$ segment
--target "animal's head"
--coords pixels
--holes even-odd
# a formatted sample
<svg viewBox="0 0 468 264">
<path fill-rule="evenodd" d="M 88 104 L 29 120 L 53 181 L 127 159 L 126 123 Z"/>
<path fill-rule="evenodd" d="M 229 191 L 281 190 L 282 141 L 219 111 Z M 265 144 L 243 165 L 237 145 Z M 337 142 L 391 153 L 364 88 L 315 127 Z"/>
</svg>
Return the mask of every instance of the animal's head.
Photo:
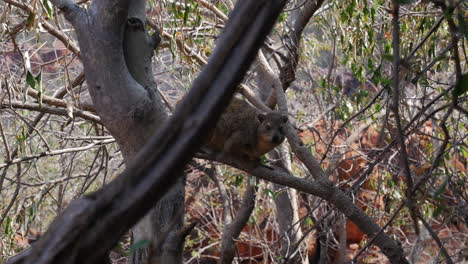
<svg viewBox="0 0 468 264">
<path fill-rule="evenodd" d="M 258 145 L 257 147 L 263 154 L 269 152 L 275 147 L 283 142 L 285 138 L 285 126 L 288 120 L 287 116 L 284 115 L 277 112 L 271 112 L 265 114 L 261 113 L 257 115 L 257 117 L 260 123 L 257 130 Z"/>
</svg>

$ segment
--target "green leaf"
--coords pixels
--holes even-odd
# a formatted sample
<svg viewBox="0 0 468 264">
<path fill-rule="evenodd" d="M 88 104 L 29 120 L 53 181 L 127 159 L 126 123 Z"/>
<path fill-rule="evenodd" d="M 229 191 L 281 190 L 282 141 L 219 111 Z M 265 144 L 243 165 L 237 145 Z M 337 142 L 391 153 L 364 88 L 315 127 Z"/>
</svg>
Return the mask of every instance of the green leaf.
<svg viewBox="0 0 468 264">
<path fill-rule="evenodd" d="M 462 95 L 468 91 L 468 73 L 464 73 L 461 78 L 457 84 L 456 83 L 455 88 L 453 92 L 454 96 L 456 96 L 457 97 Z"/>
<path fill-rule="evenodd" d="M 275 199 L 276 197 L 275 192 L 270 189 L 266 188 L 264 191 L 264 192 L 266 196 L 272 198 L 270 199 Z"/>
<path fill-rule="evenodd" d="M 355 1 L 351 1 L 351 3 L 347 6 L 346 11 L 348 18 L 352 18 L 353 15 L 355 10 L 356 4 L 356 2 Z"/>
<path fill-rule="evenodd" d="M 342 23 L 348 22 L 347 21 L 348 17 L 345 11 L 342 11 L 340 14 L 340 18 Z"/>
<path fill-rule="evenodd" d="M 26 28 L 30 28 L 33 27 L 35 19 L 36 19 L 35 13 L 33 12 L 31 12 L 28 17 L 27 20 L 26 24 Z"/>
<path fill-rule="evenodd" d="M 433 213 L 433 217 L 438 217 L 440 215 L 444 208 L 442 206 L 438 206 L 440 207 L 437 207 Z"/>
<path fill-rule="evenodd" d="M 190 7 L 187 3 L 185 6 L 184 15 L 183 20 L 185 25 L 187 23 L 189 16 L 191 9 L 190 11 Z"/>
<path fill-rule="evenodd" d="M 427 23 L 427 18 L 425 17 L 423 17 L 417 28 L 417 31 L 422 32 L 424 31 L 425 27 L 425 23 Z"/>
<path fill-rule="evenodd" d="M 371 29 L 370 28 L 367 32 L 369 38 L 369 42 L 372 43 L 374 42 L 374 31 Z"/>
<path fill-rule="evenodd" d="M 381 104 L 380 103 L 376 103 L 375 108 L 376 112 L 379 112 L 381 108 Z"/>
<path fill-rule="evenodd" d="M 26 81 L 30 87 L 34 89 L 36 84 L 36 79 L 29 70 L 26 75 Z"/>
<path fill-rule="evenodd" d="M 326 80 L 327 79 L 323 78 L 320 83 L 320 85 L 324 88 L 326 88 L 327 84 L 326 86 Z"/>
<path fill-rule="evenodd" d="M 5 226 L 5 234 L 7 234 L 7 236 L 10 232 L 11 218 L 8 216 L 6 216 L 4 224 Z"/>
<path fill-rule="evenodd" d="M 315 222 L 311 217 L 308 217 L 304 218 L 304 224 L 308 226 L 312 226 L 316 223 Z"/>
<path fill-rule="evenodd" d="M 41 75 L 42 72 L 38 72 L 40 73 L 35 77 L 36 82 L 39 83 L 41 82 L 41 77 L 42 73 Z"/>
<path fill-rule="evenodd" d="M 392 55 L 387 53 L 388 54 L 385 54 L 383 55 L 383 59 L 388 60 L 386 61 L 392 62 L 393 60 L 393 56 Z"/>
<path fill-rule="evenodd" d="M 49 4 L 49 1 L 47 0 L 43 0 L 43 4 L 46 10 L 48 17 L 52 19 L 52 10 Z"/>
<path fill-rule="evenodd" d="M 130 246 L 129 250 L 129 254 L 133 254 L 136 250 L 148 247 L 148 246 L 150 242 L 149 240 L 140 240 L 134 243 L 134 244 Z"/>
<path fill-rule="evenodd" d="M 240 175 L 236 175 L 234 184 L 236 185 L 234 186 L 240 186 L 242 184 L 243 180 L 243 176 L 239 174 Z"/>
<path fill-rule="evenodd" d="M 433 197 L 437 199 L 445 190 L 448 182 L 448 177 L 446 177 L 446 178 L 442 184 L 438 187 L 433 196 Z"/>
<path fill-rule="evenodd" d="M 286 13 L 281 13 L 278 18 L 278 23 L 280 23 L 285 21 L 287 16 Z"/>
</svg>

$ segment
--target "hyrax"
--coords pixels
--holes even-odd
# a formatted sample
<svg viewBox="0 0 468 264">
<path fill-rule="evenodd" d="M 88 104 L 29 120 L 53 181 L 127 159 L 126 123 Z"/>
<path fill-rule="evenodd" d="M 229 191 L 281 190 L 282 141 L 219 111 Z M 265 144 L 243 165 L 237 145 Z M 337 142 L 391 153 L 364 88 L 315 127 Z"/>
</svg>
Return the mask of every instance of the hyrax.
<svg viewBox="0 0 468 264">
<path fill-rule="evenodd" d="M 264 154 L 270 151 L 283 142 L 285 138 L 283 127 L 288 120 L 287 116 L 281 114 L 277 112 L 262 113 L 246 102 L 240 99 L 234 97 L 224 113 L 222 115 L 215 128 L 209 135 L 207 141 L 207 146 L 212 149 L 219 152 L 224 153 L 251 160 L 258 160 Z"/>
</svg>

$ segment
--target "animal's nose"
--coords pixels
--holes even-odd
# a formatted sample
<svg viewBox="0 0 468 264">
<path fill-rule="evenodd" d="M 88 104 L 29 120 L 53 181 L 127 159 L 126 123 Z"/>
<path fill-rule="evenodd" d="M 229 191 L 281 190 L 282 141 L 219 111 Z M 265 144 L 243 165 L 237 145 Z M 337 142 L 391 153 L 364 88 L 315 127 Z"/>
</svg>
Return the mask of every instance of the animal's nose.
<svg viewBox="0 0 468 264">
<path fill-rule="evenodd" d="M 273 142 L 275 143 L 279 143 L 280 139 L 280 137 L 276 135 L 274 135 L 273 138 Z"/>
</svg>

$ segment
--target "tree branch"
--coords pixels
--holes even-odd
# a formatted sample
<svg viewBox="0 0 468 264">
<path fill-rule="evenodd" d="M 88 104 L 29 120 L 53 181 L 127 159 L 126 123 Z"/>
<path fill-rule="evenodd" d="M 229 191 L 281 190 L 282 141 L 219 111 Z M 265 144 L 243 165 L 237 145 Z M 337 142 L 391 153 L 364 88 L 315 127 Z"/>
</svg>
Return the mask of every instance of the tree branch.
<svg viewBox="0 0 468 264">
<path fill-rule="evenodd" d="M 390 107 L 394 115 L 397 128 L 397 141 L 400 147 L 400 159 L 403 165 L 403 170 L 406 181 L 406 192 L 408 204 L 408 207 L 416 234 L 419 235 L 419 228 L 416 215 L 417 216 L 418 212 L 411 195 L 413 188 L 413 181 L 409 164 L 409 160 L 405 142 L 404 133 L 401 123 L 401 119 L 399 109 L 399 100 L 401 91 L 400 90 L 399 74 L 400 60 L 400 36 L 399 29 L 400 31 L 399 22 L 399 5 L 398 0 L 392 0 L 392 23 L 393 27 L 392 34 L 393 59 L 392 80 L 392 102 Z"/>
<path fill-rule="evenodd" d="M 70 21 L 75 28 L 79 22 L 80 24 L 79 16 L 84 14 L 84 10 L 72 1 L 70 0 L 51 0 L 51 1 L 59 10 L 63 12 L 67 20 Z"/>
<path fill-rule="evenodd" d="M 230 222 L 225 222 L 225 226 L 223 230 L 222 240 L 222 244 L 220 262 L 222 264 L 227 264 L 232 263 L 235 253 L 235 243 L 234 239 L 237 239 L 242 231 L 252 213 L 255 206 L 255 201 L 257 189 L 256 183 L 252 185 L 250 177 L 249 176 L 247 189 L 245 193 L 240 207 L 234 220 Z"/>
<path fill-rule="evenodd" d="M 444 246 L 440 240 L 438 236 L 424 218 L 423 216 L 419 215 L 418 217 L 421 221 L 427 230 L 439 247 L 442 253 L 445 257 L 447 264 L 452 264 L 454 263 Z"/>
<path fill-rule="evenodd" d="M 63 116 L 67 116 L 68 118 L 70 112 L 67 109 L 45 106 L 38 103 L 24 103 L 17 101 L 12 101 L 8 102 L 2 102 L 0 105 L 0 109 L 6 109 L 10 108 L 25 109 L 39 112 L 46 113 Z M 77 109 L 72 109 L 71 113 L 72 113 L 74 117 L 80 117 L 86 120 L 96 123 L 102 123 L 99 117 L 95 115 L 88 112 Z"/>
<path fill-rule="evenodd" d="M 19 158 L 15 158 L 11 160 L 9 160 L 4 163 L 0 163 L 0 168 L 2 168 L 15 164 L 30 160 L 37 159 L 44 157 L 47 157 L 69 153 L 84 151 L 97 147 L 115 142 L 115 139 L 110 139 L 102 140 L 96 141 L 96 140 L 89 144 L 85 146 L 80 147 L 70 148 L 55 150 L 50 150 L 41 152 L 36 154 L 24 156 Z"/>
</svg>

